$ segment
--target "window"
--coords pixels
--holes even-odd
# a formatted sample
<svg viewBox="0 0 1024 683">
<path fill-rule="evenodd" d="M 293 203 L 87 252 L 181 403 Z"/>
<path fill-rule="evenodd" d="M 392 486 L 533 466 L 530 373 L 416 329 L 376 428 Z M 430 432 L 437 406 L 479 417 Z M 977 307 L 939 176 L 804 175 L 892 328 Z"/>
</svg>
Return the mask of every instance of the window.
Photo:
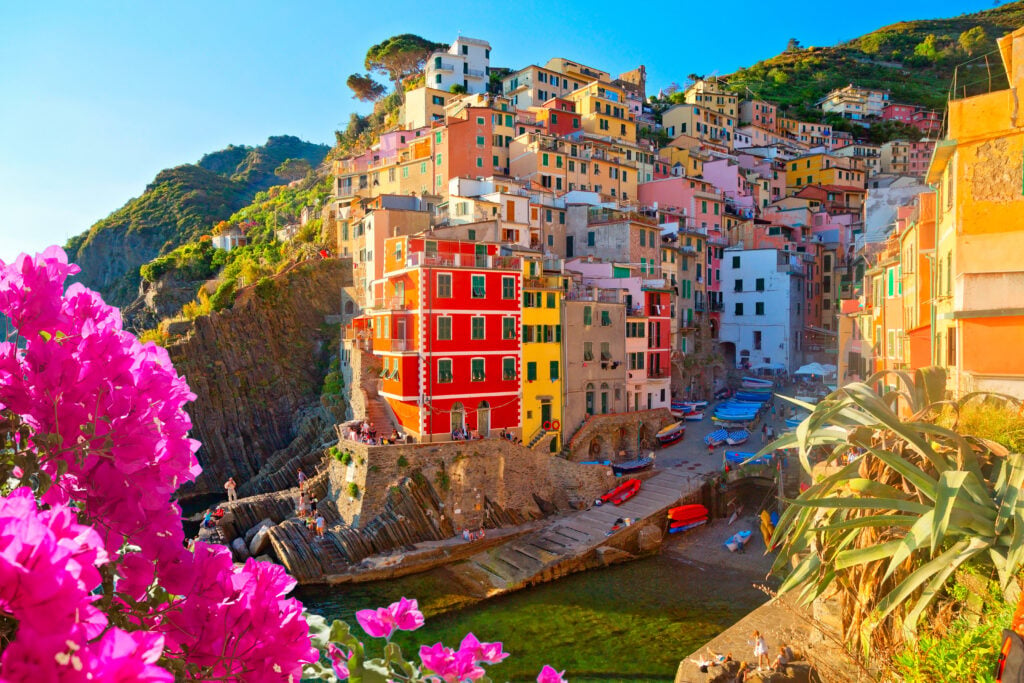
<svg viewBox="0 0 1024 683">
<path fill-rule="evenodd" d="M 583 361 L 591 361 L 594 359 L 593 352 L 593 343 L 588 341 L 589 342 L 584 342 Z"/>
<path fill-rule="evenodd" d="M 516 378 L 516 359 L 511 357 L 502 358 L 502 379 L 506 381 L 515 380 Z"/>
<path fill-rule="evenodd" d="M 743 315 L 743 303 L 737 302 L 735 305 L 734 311 L 734 315 L 739 316 Z"/>
<path fill-rule="evenodd" d="M 527 381 L 535 381 L 537 378 L 537 363 L 532 361 L 527 363 Z"/>
<path fill-rule="evenodd" d="M 442 273 L 437 275 L 437 294 L 438 298 L 452 298 L 452 275 L 449 273 Z"/>
<path fill-rule="evenodd" d="M 452 340 L 452 318 L 449 316 L 441 316 L 437 318 L 437 340 Z"/>
<path fill-rule="evenodd" d="M 471 319 L 471 339 L 476 340 L 483 340 L 485 337 L 485 318 L 482 316 L 473 316 Z"/>
<path fill-rule="evenodd" d="M 557 381 L 559 378 L 559 361 L 550 361 L 549 363 L 550 381 Z"/>
<path fill-rule="evenodd" d="M 595 231 L 588 231 L 587 238 L 587 246 L 595 246 L 596 242 L 595 235 Z"/>
<path fill-rule="evenodd" d="M 762 332 L 756 329 L 753 333 L 753 346 L 756 351 L 762 349 Z"/>
<path fill-rule="evenodd" d="M 516 339 L 516 325 L 514 317 L 502 317 L 502 338 L 506 340 L 512 340 Z"/>
<path fill-rule="evenodd" d="M 473 358 L 471 361 L 471 381 L 477 382 L 478 381 L 485 381 L 485 359 L 481 358 Z"/>
<path fill-rule="evenodd" d="M 515 277 L 502 277 L 502 299 L 515 299 Z"/>
<path fill-rule="evenodd" d="M 755 315 L 765 315 L 765 306 L 764 302 L 755 302 Z"/>
<path fill-rule="evenodd" d="M 606 310 L 601 310 L 601 326 L 611 326 L 612 322 L 611 320 L 610 311 Z"/>
<path fill-rule="evenodd" d="M 471 294 L 472 298 L 485 298 L 486 294 L 485 277 L 484 275 L 473 275 L 471 279 Z"/>
<path fill-rule="evenodd" d="M 611 360 L 610 346 L 610 342 L 601 342 L 601 361 L 607 361 Z"/>
<path fill-rule="evenodd" d="M 645 352 L 632 352 L 628 354 L 628 366 L 630 370 L 644 370 L 644 361 L 646 354 Z"/>
<path fill-rule="evenodd" d="M 644 230 L 640 230 L 639 232 L 639 236 L 640 246 L 646 246 L 646 231 Z"/>
<path fill-rule="evenodd" d="M 583 310 L 583 324 L 586 326 L 592 326 L 592 308 L 589 306 L 585 306 Z"/>
<path fill-rule="evenodd" d="M 548 292 L 546 295 L 546 307 L 551 309 L 555 308 L 555 294 L 552 292 Z"/>
<path fill-rule="evenodd" d="M 740 266 L 740 256 L 733 256 L 732 259 L 732 267 L 735 268 L 739 268 Z"/>
<path fill-rule="evenodd" d="M 448 359 L 440 359 L 438 362 L 438 383 L 451 383 L 453 380 L 452 365 L 452 360 Z"/>
<path fill-rule="evenodd" d="M 734 291 L 738 292 L 742 292 L 743 290 L 743 280 L 741 279 L 736 279 L 735 282 Z"/>
</svg>

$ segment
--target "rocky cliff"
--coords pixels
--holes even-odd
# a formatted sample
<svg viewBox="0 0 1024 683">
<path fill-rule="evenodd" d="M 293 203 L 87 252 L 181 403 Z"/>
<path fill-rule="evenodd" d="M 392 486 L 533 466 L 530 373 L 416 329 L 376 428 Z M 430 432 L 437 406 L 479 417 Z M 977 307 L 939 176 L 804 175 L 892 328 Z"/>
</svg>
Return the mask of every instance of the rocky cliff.
<svg viewBox="0 0 1024 683">
<path fill-rule="evenodd" d="M 299 264 L 273 279 L 240 291 L 233 308 L 198 318 L 183 339 L 167 346 L 174 365 L 187 379 L 198 399 L 188 407 L 193 423 L 192 435 L 203 443 L 197 455 L 204 471 L 195 484 L 182 489 L 182 496 L 219 491 L 226 478 L 234 475 L 243 491 L 248 481 L 258 475 L 265 464 L 281 451 L 300 459 L 321 445 L 321 439 L 310 431 L 310 413 L 325 413 L 312 421 L 328 440 L 334 420 L 320 405 L 320 393 L 332 351 L 336 351 L 337 327 L 327 322 L 327 317 L 338 314 L 341 287 L 352 282 L 350 261 L 323 260 Z M 298 437 L 301 447 L 288 449 Z"/>
</svg>

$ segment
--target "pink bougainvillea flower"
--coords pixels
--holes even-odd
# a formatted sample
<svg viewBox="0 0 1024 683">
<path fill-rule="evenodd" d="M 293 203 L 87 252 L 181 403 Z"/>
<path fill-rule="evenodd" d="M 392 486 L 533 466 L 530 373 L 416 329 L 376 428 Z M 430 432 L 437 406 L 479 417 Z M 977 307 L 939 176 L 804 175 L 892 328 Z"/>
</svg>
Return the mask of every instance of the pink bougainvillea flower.
<svg viewBox="0 0 1024 683">
<path fill-rule="evenodd" d="M 537 683 L 568 683 L 563 677 L 564 675 L 564 670 L 560 672 L 548 665 L 545 665 L 537 678 Z"/>
<path fill-rule="evenodd" d="M 419 654 L 423 666 L 447 683 L 460 683 L 468 680 L 472 681 L 481 678 L 486 672 L 476 664 L 472 652 L 461 650 L 457 652 L 438 643 L 431 647 L 421 646 Z"/>
<path fill-rule="evenodd" d="M 351 656 L 351 652 L 346 653 L 339 648 L 333 643 L 328 643 L 328 652 L 335 675 L 342 680 L 347 679 L 350 673 L 347 667 L 347 661 Z"/>
<path fill-rule="evenodd" d="M 460 644 L 460 652 L 470 652 L 476 662 L 483 662 L 489 664 L 497 664 L 509 656 L 509 653 L 503 652 L 502 642 L 488 643 L 480 642 L 473 633 L 468 633 Z"/>
<path fill-rule="evenodd" d="M 379 638 L 389 638 L 395 629 L 394 619 L 388 608 L 379 608 L 375 610 L 371 609 L 361 610 L 356 612 L 356 619 L 365 632 L 372 637 Z"/>
<path fill-rule="evenodd" d="M 409 600 L 403 597 L 399 601 L 390 605 L 388 609 L 394 622 L 398 629 L 409 631 L 416 630 L 422 626 L 424 622 L 424 616 L 418 609 L 418 603 L 416 599 Z"/>
</svg>

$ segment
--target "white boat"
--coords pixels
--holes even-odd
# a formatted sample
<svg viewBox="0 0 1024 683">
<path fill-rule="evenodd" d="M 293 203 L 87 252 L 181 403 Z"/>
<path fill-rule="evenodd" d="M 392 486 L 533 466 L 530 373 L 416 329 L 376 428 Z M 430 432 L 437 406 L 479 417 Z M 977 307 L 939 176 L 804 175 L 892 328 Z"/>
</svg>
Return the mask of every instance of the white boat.
<svg viewBox="0 0 1024 683">
<path fill-rule="evenodd" d="M 702 421 L 704 417 L 704 413 L 702 411 L 698 412 L 687 413 L 683 415 L 683 419 L 687 421 Z"/>
</svg>

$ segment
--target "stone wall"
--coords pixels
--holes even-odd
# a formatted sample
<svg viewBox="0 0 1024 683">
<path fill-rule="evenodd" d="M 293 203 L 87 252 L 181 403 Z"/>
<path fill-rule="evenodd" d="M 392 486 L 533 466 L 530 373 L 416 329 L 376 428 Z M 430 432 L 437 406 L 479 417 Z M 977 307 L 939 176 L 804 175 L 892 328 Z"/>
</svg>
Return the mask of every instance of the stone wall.
<svg viewBox="0 0 1024 683">
<path fill-rule="evenodd" d="M 589 417 L 566 444 L 564 450 L 572 461 L 603 460 L 615 461 L 633 458 L 642 452 L 656 450 L 660 445 L 656 443 L 655 436 L 660 429 L 676 421 L 667 408 L 651 410 L 624 413 L 597 415 Z M 623 458 L 618 454 L 624 452 Z"/>
<path fill-rule="evenodd" d="M 352 279 L 349 261 L 323 260 L 303 263 L 274 278 L 271 285 L 261 287 L 262 297 L 252 287 L 240 291 L 233 308 L 196 319 L 192 332 L 184 340 L 170 345 L 168 351 L 177 370 L 186 377 L 197 400 L 187 407 L 193 422 L 192 435 L 203 443 L 197 456 L 204 471 L 195 484 L 182 490 L 183 495 L 218 491 L 229 476 L 234 476 L 243 490 L 273 454 L 287 447 L 297 435 L 296 416 L 306 409 L 317 406 L 336 328 L 325 323 L 325 316 L 338 314 L 340 288 Z"/>
<path fill-rule="evenodd" d="M 419 470 L 442 496 L 442 513 L 447 515 L 457 529 L 491 526 L 485 515 L 488 501 L 519 518 L 537 518 L 558 510 L 567 510 L 594 499 L 606 490 L 612 480 L 611 468 L 595 465 L 581 465 L 499 439 L 483 439 L 467 442 L 448 442 L 437 444 L 411 444 L 375 447 L 343 440 L 339 441 L 338 448 L 351 454 L 352 462 L 347 466 L 336 460 L 330 463 L 330 498 L 336 502 L 340 516 L 354 526 L 359 526 L 381 510 L 390 488 Z M 352 481 L 358 486 L 359 496 L 353 500 L 347 493 Z"/>
</svg>

